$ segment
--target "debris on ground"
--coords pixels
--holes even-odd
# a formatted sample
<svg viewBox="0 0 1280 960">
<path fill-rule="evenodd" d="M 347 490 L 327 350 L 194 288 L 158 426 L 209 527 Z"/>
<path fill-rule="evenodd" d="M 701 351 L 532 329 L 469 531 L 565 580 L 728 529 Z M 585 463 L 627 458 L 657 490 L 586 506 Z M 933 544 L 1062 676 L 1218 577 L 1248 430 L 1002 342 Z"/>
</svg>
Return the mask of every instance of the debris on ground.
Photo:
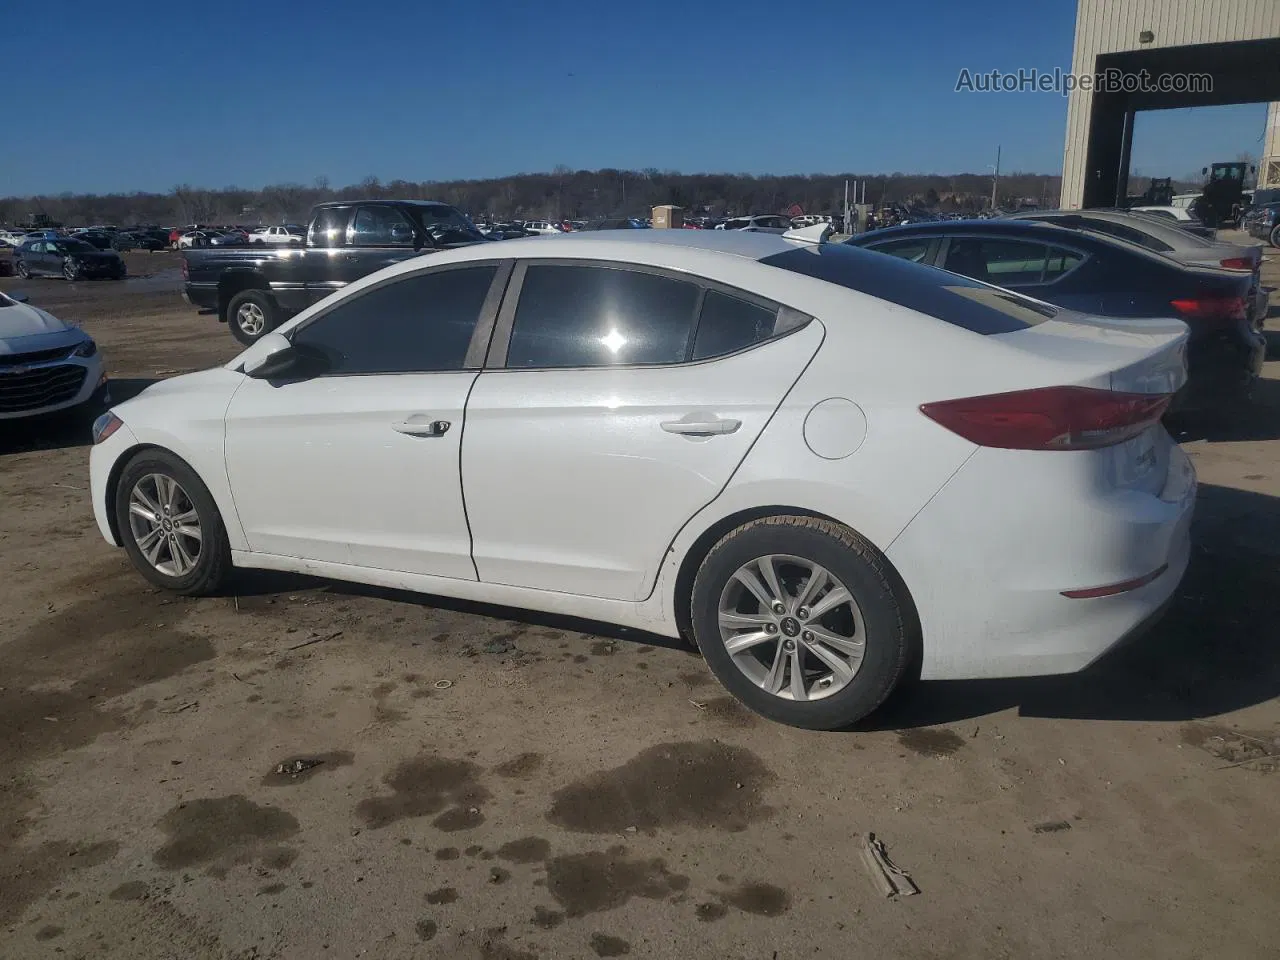
<svg viewBox="0 0 1280 960">
<path fill-rule="evenodd" d="M 1038 834 L 1059 832 L 1072 829 L 1072 824 L 1064 820 L 1059 821 L 1051 821 L 1034 824 L 1032 828 L 1033 832 Z"/>
<path fill-rule="evenodd" d="M 434 682 L 433 686 L 437 689 L 447 689 L 453 686 L 453 681 L 448 679 L 441 679 Z"/>
<path fill-rule="evenodd" d="M 315 635 L 299 643 L 293 645 L 286 648 L 287 651 L 292 651 L 317 643 L 335 639 L 343 635 L 343 631 L 337 631 L 327 635 Z"/>
<path fill-rule="evenodd" d="M 884 842 L 878 839 L 874 833 L 868 833 L 861 855 L 874 884 L 885 897 L 918 895 L 920 891 L 908 872 L 897 866 L 889 857 Z"/>
<path fill-rule="evenodd" d="M 274 772 L 278 775 L 295 777 L 324 763 L 324 759 L 316 758 L 296 758 L 279 763 L 276 767 Z"/>
</svg>

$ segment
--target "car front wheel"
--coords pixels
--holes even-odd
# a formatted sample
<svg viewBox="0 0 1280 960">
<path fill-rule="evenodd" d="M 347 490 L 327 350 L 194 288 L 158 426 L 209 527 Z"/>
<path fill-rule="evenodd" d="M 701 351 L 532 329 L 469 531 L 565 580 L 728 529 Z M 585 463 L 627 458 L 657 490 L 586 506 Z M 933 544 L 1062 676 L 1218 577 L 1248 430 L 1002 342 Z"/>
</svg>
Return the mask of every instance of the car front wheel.
<svg viewBox="0 0 1280 960">
<path fill-rule="evenodd" d="M 62 273 L 65 279 L 69 281 L 76 281 L 79 277 L 79 269 L 71 261 L 64 261 L 62 269 Z"/>
<path fill-rule="evenodd" d="M 914 615 L 879 552 L 847 527 L 827 520 L 797 516 L 771 516 L 748 523 L 723 537 L 703 560 L 692 590 L 692 626 L 699 648 L 721 684 L 749 708 L 771 719 L 802 728 L 826 730 L 846 727 L 875 710 L 901 680 L 912 655 L 915 634 Z"/>
<path fill-rule="evenodd" d="M 26 262 L 24 261 L 19 261 L 16 268 L 18 276 L 25 280 L 30 279 L 32 275 Z"/>
<path fill-rule="evenodd" d="M 1278 225 L 1271 230 L 1269 242 L 1273 247 L 1280 247 L 1280 225 Z"/>
<path fill-rule="evenodd" d="M 125 466 L 116 489 L 114 508 L 117 525 L 124 547 L 136 569 L 152 584 L 187 595 L 204 595 L 215 592 L 231 573 L 230 550 L 224 526 L 214 500 L 198 476 L 183 460 L 165 451 L 152 448 L 137 455 Z"/>
</svg>

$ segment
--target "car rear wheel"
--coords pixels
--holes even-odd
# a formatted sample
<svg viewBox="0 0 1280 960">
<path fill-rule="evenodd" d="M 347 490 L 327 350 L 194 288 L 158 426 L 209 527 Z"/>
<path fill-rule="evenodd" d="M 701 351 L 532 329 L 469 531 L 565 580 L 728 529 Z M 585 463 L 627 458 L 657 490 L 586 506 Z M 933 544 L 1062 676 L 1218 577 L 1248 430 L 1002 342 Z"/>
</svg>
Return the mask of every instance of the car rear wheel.
<svg viewBox="0 0 1280 960">
<path fill-rule="evenodd" d="M 279 311 L 274 301 L 266 292 L 259 290 L 246 290 L 234 296 L 228 304 L 228 321 L 233 335 L 243 344 L 251 345 L 279 324 Z"/>
<path fill-rule="evenodd" d="M 62 269 L 62 274 L 67 281 L 74 281 L 78 279 L 80 272 L 77 266 L 73 263 L 69 261 L 64 261 Z"/>
<path fill-rule="evenodd" d="M 901 680 L 913 651 L 914 622 L 881 554 L 850 529 L 834 522 L 809 517 L 773 516 L 747 523 L 722 538 L 702 562 L 692 590 L 692 621 L 695 640 L 714 674 L 726 689 L 753 710 L 773 720 L 808 729 L 839 729 L 851 724 L 875 710 Z"/>
<path fill-rule="evenodd" d="M 169 452 L 152 448 L 137 455 L 125 466 L 116 489 L 114 508 L 117 525 L 124 547 L 136 569 L 152 584 L 187 595 L 204 595 L 215 592 L 232 571 L 229 543 L 220 514 L 205 485 L 187 464 Z"/>
<path fill-rule="evenodd" d="M 1269 239 L 1269 243 L 1274 247 L 1280 247 L 1280 225 L 1278 225 L 1272 229 Z"/>
</svg>

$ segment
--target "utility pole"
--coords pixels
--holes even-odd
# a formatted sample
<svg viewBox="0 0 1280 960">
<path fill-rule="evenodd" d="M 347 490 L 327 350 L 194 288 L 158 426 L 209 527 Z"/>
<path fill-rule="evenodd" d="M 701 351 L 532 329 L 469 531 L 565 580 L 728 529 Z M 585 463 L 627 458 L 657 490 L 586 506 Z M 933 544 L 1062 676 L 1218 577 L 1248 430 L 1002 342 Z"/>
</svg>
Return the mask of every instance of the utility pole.
<svg viewBox="0 0 1280 960">
<path fill-rule="evenodd" d="M 993 178 L 991 201 L 991 209 L 994 213 L 996 206 L 997 189 L 999 176 L 1001 157 L 1001 146 L 997 145 L 997 155 Z"/>
</svg>

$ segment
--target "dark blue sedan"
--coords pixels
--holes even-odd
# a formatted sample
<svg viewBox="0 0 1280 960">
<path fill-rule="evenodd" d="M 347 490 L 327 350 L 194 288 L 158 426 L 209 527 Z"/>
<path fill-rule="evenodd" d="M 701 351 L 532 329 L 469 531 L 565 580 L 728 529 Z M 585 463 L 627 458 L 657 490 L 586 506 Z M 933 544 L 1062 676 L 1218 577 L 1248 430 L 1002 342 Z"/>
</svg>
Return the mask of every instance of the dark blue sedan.
<svg viewBox="0 0 1280 960">
<path fill-rule="evenodd" d="M 1030 221 L 971 220 L 914 224 L 877 231 L 851 238 L 847 243 L 943 269 L 1009 289 L 1072 310 L 1100 316 L 1130 318 L 1181 318 L 1191 329 L 1188 350 L 1188 384 L 1176 405 L 1182 409 L 1213 407 L 1248 394 L 1265 358 L 1265 337 L 1248 319 L 1251 273 L 1187 266 L 1135 245 L 1101 235 Z"/>
</svg>

